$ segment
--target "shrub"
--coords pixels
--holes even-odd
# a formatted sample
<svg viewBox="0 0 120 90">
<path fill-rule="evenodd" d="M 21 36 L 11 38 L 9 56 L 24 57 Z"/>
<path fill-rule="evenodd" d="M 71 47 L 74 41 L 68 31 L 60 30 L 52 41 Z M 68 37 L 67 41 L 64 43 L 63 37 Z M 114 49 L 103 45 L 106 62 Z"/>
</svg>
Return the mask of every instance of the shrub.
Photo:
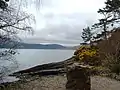
<svg viewBox="0 0 120 90">
<path fill-rule="evenodd" d="M 75 60 L 81 63 L 93 66 L 96 66 L 97 64 L 97 66 L 101 64 L 100 60 L 99 59 L 99 55 L 97 47 L 93 46 L 89 47 L 91 46 L 82 46 L 74 52 L 75 58 Z"/>
<path fill-rule="evenodd" d="M 96 66 L 98 67 L 94 66 L 93 66 L 90 71 L 91 75 L 105 75 L 109 73 L 110 72 L 109 69 L 106 68 L 102 66 Z"/>
<path fill-rule="evenodd" d="M 109 38 L 106 40 L 101 41 L 97 46 L 98 46 L 100 54 L 100 59 L 101 59 L 104 66 L 105 67 L 106 67 L 113 73 L 119 74 L 120 72 L 120 29 L 119 28 L 117 29 L 111 33 Z"/>
<path fill-rule="evenodd" d="M 120 73 L 120 64 L 112 64 L 110 68 L 111 72 L 116 73 L 118 76 Z"/>
</svg>

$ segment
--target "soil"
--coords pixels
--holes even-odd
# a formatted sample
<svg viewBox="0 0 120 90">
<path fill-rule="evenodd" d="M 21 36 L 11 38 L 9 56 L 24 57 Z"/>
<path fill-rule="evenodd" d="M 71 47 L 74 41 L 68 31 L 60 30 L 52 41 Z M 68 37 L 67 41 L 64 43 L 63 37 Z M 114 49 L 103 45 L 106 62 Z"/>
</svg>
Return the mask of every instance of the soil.
<svg viewBox="0 0 120 90">
<path fill-rule="evenodd" d="M 22 84 L 21 84 L 18 86 L 14 86 L 3 89 L 1 90 L 66 90 L 65 86 L 67 81 L 66 76 L 64 75 L 56 75 L 54 76 L 43 76 L 38 78 L 34 80 L 32 80 L 26 83 Z M 95 76 L 91 77 L 91 90 L 120 90 L 120 82 L 113 79 L 108 78 L 99 76 Z"/>
</svg>

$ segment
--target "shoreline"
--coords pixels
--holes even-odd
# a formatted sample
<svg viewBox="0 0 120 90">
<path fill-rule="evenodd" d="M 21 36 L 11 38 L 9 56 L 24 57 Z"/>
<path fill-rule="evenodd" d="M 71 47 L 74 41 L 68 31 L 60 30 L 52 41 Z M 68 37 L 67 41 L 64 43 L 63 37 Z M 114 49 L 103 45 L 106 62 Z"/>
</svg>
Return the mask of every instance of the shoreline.
<svg viewBox="0 0 120 90">
<path fill-rule="evenodd" d="M 54 73 L 58 74 L 61 73 L 65 73 L 65 66 L 66 64 L 70 64 L 73 63 L 74 58 L 72 57 L 68 59 L 63 61 L 50 63 L 46 64 L 38 65 L 27 69 L 18 71 L 11 74 L 8 76 L 15 76 L 19 77 L 21 75 L 32 75 L 36 74 L 34 75 L 38 74 L 42 74 L 42 76 L 44 76 L 44 72 L 46 76 L 48 71 L 48 75 L 54 75 Z"/>
<path fill-rule="evenodd" d="M 0 85 L 2 84 L 6 84 L 4 85 L 9 84 L 16 82 L 18 82 L 24 79 L 24 78 L 28 78 L 27 79 L 32 76 L 36 76 L 37 75 L 42 76 L 57 75 L 61 74 L 66 73 L 65 68 L 64 68 L 66 63 L 70 62 L 69 63 L 73 60 L 73 57 L 72 57 L 68 59 L 63 61 L 50 63 L 47 64 L 37 65 L 30 68 L 18 71 L 15 72 L 5 77 L 3 77 L 5 81 L 0 81 L 4 83 L 0 83 Z M 9 76 L 10 80 L 6 78 L 8 78 Z"/>
<path fill-rule="evenodd" d="M 58 90 L 66 90 L 66 87 L 65 86 L 67 81 L 65 69 L 65 66 L 69 64 L 73 63 L 74 57 L 72 57 L 68 59 L 61 62 L 45 64 L 41 65 L 38 65 L 34 67 L 27 69 L 16 72 L 9 76 L 14 76 L 20 78 L 20 80 L 13 82 L 0 84 L 0 90 L 27 90 L 27 89 L 31 90 L 35 89 L 33 90 L 55 90 L 53 89 Z M 117 80 L 106 77 L 98 76 L 91 76 L 91 90 L 108 90 L 106 89 L 113 90 L 120 90 L 117 88 L 120 88 L 120 81 L 117 81 Z M 1 89 L 1 88 L 5 88 L 5 89 Z M 9 89 L 6 89 L 7 87 Z"/>
</svg>

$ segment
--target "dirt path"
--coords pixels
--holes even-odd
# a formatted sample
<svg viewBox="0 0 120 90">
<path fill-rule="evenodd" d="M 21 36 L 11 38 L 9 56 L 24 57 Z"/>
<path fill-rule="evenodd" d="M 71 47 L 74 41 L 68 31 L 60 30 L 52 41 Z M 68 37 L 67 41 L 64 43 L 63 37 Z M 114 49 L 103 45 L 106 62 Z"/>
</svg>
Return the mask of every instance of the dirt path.
<svg viewBox="0 0 120 90">
<path fill-rule="evenodd" d="M 97 76 L 91 78 L 92 86 L 92 90 L 120 90 L 120 82 L 116 81 L 116 80 L 103 77 Z"/>
<path fill-rule="evenodd" d="M 31 82 L 25 84 L 21 84 L 20 87 L 15 88 L 15 87 L 11 89 L 10 88 L 7 90 L 66 90 L 65 88 L 66 80 L 67 82 L 66 77 L 67 76 L 58 75 L 60 76 L 52 76 L 42 77 L 36 80 L 32 81 L 29 81 Z M 91 77 L 92 90 L 120 90 L 120 82 L 118 82 L 118 81 L 107 78 L 102 77 L 98 76 L 93 76 L 95 77 Z M 6 90 L 8 89 L 3 89 Z M 20 88 L 21 87 L 23 88 Z"/>
</svg>

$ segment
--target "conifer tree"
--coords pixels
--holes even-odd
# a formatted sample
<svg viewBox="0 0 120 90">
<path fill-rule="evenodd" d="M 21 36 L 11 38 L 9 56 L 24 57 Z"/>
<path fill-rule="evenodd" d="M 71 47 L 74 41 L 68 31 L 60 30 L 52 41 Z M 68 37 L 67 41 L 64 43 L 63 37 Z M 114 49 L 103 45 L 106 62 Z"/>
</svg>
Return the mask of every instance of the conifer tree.
<svg viewBox="0 0 120 90">
<path fill-rule="evenodd" d="M 86 27 L 88 28 L 83 29 L 82 36 L 81 36 L 84 42 L 87 43 L 85 42 L 90 42 L 91 44 L 93 34 L 90 28 L 91 27 Z"/>
</svg>

